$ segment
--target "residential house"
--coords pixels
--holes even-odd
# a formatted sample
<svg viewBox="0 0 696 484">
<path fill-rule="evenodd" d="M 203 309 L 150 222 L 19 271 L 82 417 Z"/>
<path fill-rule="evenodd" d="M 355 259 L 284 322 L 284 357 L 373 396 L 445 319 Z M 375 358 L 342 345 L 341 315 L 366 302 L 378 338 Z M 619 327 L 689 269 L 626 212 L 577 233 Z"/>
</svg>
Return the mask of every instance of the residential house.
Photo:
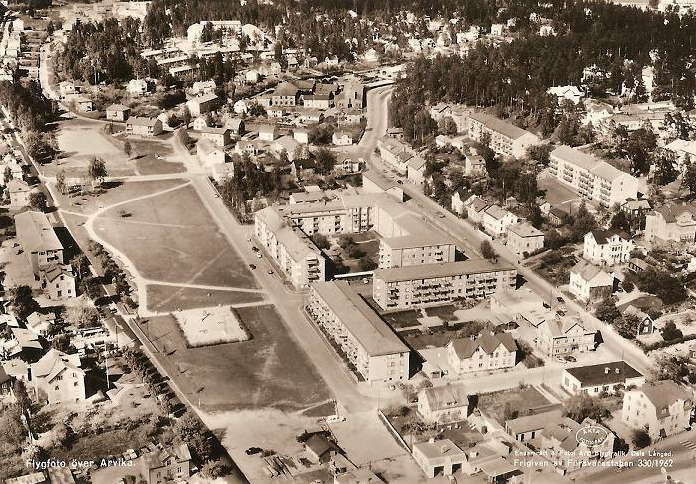
<svg viewBox="0 0 696 484">
<path fill-rule="evenodd" d="M 624 424 L 633 428 L 645 429 L 653 440 L 670 436 L 681 432 L 689 427 L 694 403 L 693 392 L 670 380 L 663 381 L 649 382 L 637 389 L 624 392 L 622 412 L 621 417 Z"/>
<path fill-rule="evenodd" d="M 652 318 L 646 313 L 629 303 L 623 307 L 619 306 L 620 310 L 625 317 L 627 315 L 634 316 L 638 319 L 635 335 L 637 338 L 646 337 L 652 335 L 657 328 Z"/>
<path fill-rule="evenodd" d="M 143 117 L 129 117 L 126 122 L 126 133 L 129 135 L 136 135 L 150 137 L 160 135 L 163 131 L 163 125 L 161 120 L 157 118 Z"/>
<path fill-rule="evenodd" d="M 196 118 L 195 118 L 192 124 L 193 130 L 196 131 L 200 131 L 208 127 L 208 123 L 205 117 L 201 116 Z"/>
<path fill-rule="evenodd" d="M 600 300 L 610 296 L 613 292 L 614 282 L 614 277 L 599 267 L 585 260 L 581 260 L 574 266 L 570 270 L 570 281 L 569 288 L 570 292 L 578 298 L 586 302 Z"/>
<path fill-rule="evenodd" d="M 324 113 L 321 111 L 313 109 L 303 109 L 296 112 L 297 114 L 296 122 L 304 125 L 317 124 L 323 122 L 324 118 Z"/>
<path fill-rule="evenodd" d="M 10 333 L 9 338 L 4 345 L 0 346 L 0 359 L 10 360 L 17 359 L 21 360 L 27 363 L 31 363 L 40 359 L 44 351 L 42 342 L 38 335 L 29 329 L 14 327 L 9 327 Z"/>
<path fill-rule="evenodd" d="M 305 449 L 305 453 L 309 461 L 315 464 L 324 463 L 328 462 L 336 452 L 337 449 L 335 444 L 322 434 L 316 433 L 307 440 L 304 445 Z"/>
<path fill-rule="evenodd" d="M 217 86 L 215 80 L 209 80 L 207 81 L 197 81 L 193 83 L 192 89 L 192 93 L 197 96 L 200 95 L 213 94 Z"/>
<path fill-rule="evenodd" d="M 309 129 L 305 128 L 295 128 L 293 131 L 293 138 L 299 143 L 304 144 L 308 144 L 309 142 Z"/>
<path fill-rule="evenodd" d="M 633 176 L 616 168 L 594 156 L 568 146 L 561 145 L 556 147 L 550 154 L 549 173 L 561 182 L 577 191 L 580 196 L 586 199 L 596 201 L 607 207 L 613 206 L 615 203 L 622 204 L 628 199 L 637 197 L 638 187 L 638 180 Z"/>
<path fill-rule="evenodd" d="M 628 261 L 631 252 L 635 246 L 629 235 L 622 231 L 610 229 L 612 230 L 593 230 L 584 235 L 583 253 L 583 257 L 595 264 L 604 265 L 613 265 L 622 264 Z"/>
<path fill-rule="evenodd" d="M 75 95 L 70 97 L 69 102 L 74 103 L 75 109 L 76 107 L 77 112 L 90 112 L 94 109 L 92 100 L 86 97 L 79 95 Z"/>
<path fill-rule="evenodd" d="M 540 413 L 516 418 L 505 421 L 505 431 L 518 442 L 524 442 L 532 440 L 539 436 L 548 426 L 552 425 L 556 422 L 560 422 L 562 415 L 562 410 L 551 410 L 549 411 Z"/>
<path fill-rule="evenodd" d="M 465 420 L 469 413 L 469 396 L 463 384 L 448 384 L 448 385 L 426 388 L 422 390 L 418 395 L 418 412 L 424 420 L 434 423 L 442 423 L 457 422 Z"/>
<path fill-rule="evenodd" d="M 665 243 L 670 241 L 686 243 L 693 243 L 696 239 L 696 204 L 691 203 L 687 204 L 667 204 L 657 208 L 646 215 L 646 219 L 644 237 L 646 241 L 656 243 Z"/>
<path fill-rule="evenodd" d="M 43 212 L 28 211 L 15 215 L 15 222 L 17 237 L 26 257 L 27 257 L 35 277 L 38 279 L 41 267 L 45 266 L 53 262 L 63 264 L 63 247 L 47 217 Z"/>
<path fill-rule="evenodd" d="M 479 177 L 487 175 L 486 163 L 483 157 L 478 155 L 467 154 L 465 158 L 465 176 L 474 176 Z"/>
<path fill-rule="evenodd" d="M 556 96 L 558 104 L 565 100 L 569 101 L 576 105 L 579 104 L 585 95 L 582 91 L 575 86 L 571 85 L 564 86 L 555 86 L 548 89 L 546 93 Z"/>
<path fill-rule="evenodd" d="M 54 263 L 41 267 L 41 281 L 44 293 L 48 299 L 55 300 L 67 300 L 76 296 L 76 277 L 70 265 Z"/>
<path fill-rule="evenodd" d="M 394 169 L 402 175 L 407 175 L 408 167 L 407 162 L 416 155 L 413 149 L 406 143 L 387 136 L 384 136 L 378 140 L 378 147 L 382 161 Z"/>
<path fill-rule="evenodd" d="M 274 141 L 279 135 L 278 129 L 277 125 L 273 124 L 269 124 L 265 125 L 261 125 L 258 129 L 258 140 L 269 141 Z"/>
<path fill-rule="evenodd" d="M 508 226 L 507 233 L 507 240 L 506 244 L 508 248 L 518 255 L 532 254 L 544 248 L 544 233 L 537 229 L 527 222 L 522 222 Z"/>
<path fill-rule="evenodd" d="M 225 124 L 225 128 L 230 129 L 231 133 L 237 136 L 242 136 L 245 132 L 245 123 L 242 118 L 234 117 L 235 118 L 230 118 L 226 120 Z"/>
<path fill-rule="evenodd" d="M 467 461 L 466 453 L 456 445 L 450 439 L 438 440 L 436 441 L 432 439 L 427 442 L 420 442 L 413 444 L 412 456 L 428 478 L 433 478 L 438 475 L 451 476 L 458 471 L 461 471 L 462 467 Z"/>
<path fill-rule="evenodd" d="M 594 420 L 586 418 L 580 423 L 568 417 L 563 417 L 559 421 L 553 420 L 541 432 L 538 447 L 551 460 L 558 463 L 557 467 L 561 467 L 566 471 L 579 467 L 579 462 L 586 464 L 592 459 L 602 458 L 609 459 L 613 456 L 614 446 L 616 437 L 614 433 Z"/>
<path fill-rule="evenodd" d="M 348 146 L 353 144 L 353 140 L 352 133 L 347 130 L 336 130 L 332 136 L 332 143 L 337 146 Z"/>
<path fill-rule="evenodd" d="M 27 329 L 42 337 L 47 337 L 56 321 L 56 315 L 52 312 L 43 312 L 35 311 L 27 317 L 26 324 Z"/>
<path fill-rule="evenodd" d="M 207 139 L 200 139 L 196 144 L 196 153 L 198 158 L 205 166 L 210 167 L 217 164 L 225 163 L 226 159 L 226 155 L 224 149 Z"/>
<path fill-rule="evenodd" d="M 290 168 L 291 174 L 296 180 L 303 180 L 311 177 L 315 174 L 316 170 L 316 163 L 314 159 L 296 159 L 291 162 Z"/>
<path fill-rule="evenodd" d="M 207 140 L 219 147 L 223 148 L 231 143 L 231 133 L 230 129 L 226 128 L 205 127 L 200 130 L 200 134 L 199 139 L 203 140 Z"/>
<path fill-rule="evenodd" d="M 627 214 L 632 217 L 639 217 L 644 214 L 647 214 L 652 208 L 649 200 L 645 199 L 638 199 L 628 198 L 621 206 L 621 210 Z"/>
<path fill-rule="evenodd" d="M 546 318 L 536 327 L 537 342 L 537 346 L 543 353 L 554 357 L 590 351 L 595 350 L 595 343 L 596 331 L 585 328 L 581 319 L 577 316 L 565 316 L 567 317 Z"/>
<path fill-rule="evenodd" d="M 82 402 L 86 400 L 85 385 L 86 372 L 82 369 L 79 354 L 73 354 L 69 355 L 55 349 L 51 349 L 38 361 L 31 365 L 32 382 L 40 399 L 50 404 L 76 402 Z"/>
<path fill-rule="evenodd" d="M 665 149 L 675 154 L 679 166 L 682 167 L 687 158 L 694 162 L 696 159 L 696 141 L 692 140 L 687 141 L 679 138 L 666 145 Z"/>
<path fill-rule="evenodd" d="M 133 79 L 128 82 L 126 90 L 130 94 L 134 96 L 140 96 L 149 93 L 149 87 L 148 82 L 144 79 Z"/>
<path fill-rule="evenodd" d="M 548 212 L 547 217 L 548 222 L 552 225 L 557 227 L 561 226 L 568 215 L 568 213 L 563 210 L 559 207 L 551 207 Z"/>
<path fill-rule="evenodd" d="M 402 141 L 403 139 L 404 132 L 403 128 L 391 127 L 392 128 L 387 128 L 385 135 L 392 138 Z"/>
<path fill-rule="evenodd" d="M 315 94 L 311 95 L 305 95 L 301 96 L 302 101 L 303 105 L 307 108 L 313 109 L 326 110 L 333 106 L 333 94 Z"/>
<path fill-rule="evenodd" d="M 654 268 L 651 264 L 644 260 L 636 257 L 631 257 L 628 262 L 628 269 L 633 272 L 636 273 L 642 272 L 649 269 Z"/>
<path fill-rule="evenodd" d="M 191 476 L 194 465 L 192 461 L 190 450 L 186 444 L 181 444 L 171 448 L 164 448 L 160 446 L 155 447 L 149 452 L 142 454 L 139 459 L 139 465 L 141 473 L 145 476 L 147 484 L 160 484 L 187 479 Z"/>
<path fill-rule="evenodd" d="M 339 158 L 339 161 L 335 164 L 334 169 L 346 174 L 352 174 L 360 172 L 364 166 L 364 161 L 360 158 L 349 155 L 344 155 Z"/>
<path fill-rule="evenodd" d="M 602 393 L 613 394 L 630 386 L 640 386 L 646 381 L 644 375 L 624 361 L 615 361 L 606 363 L 568 368 L 564 369 L 561 379 L 561 386 L 571 394 L 586 393 L 592 396 L 596 396 Z"/>
<path fill-rule="evenodd" d="M 490 147 L 498 154 L 520 158 L 526 155 L 527 148 L 540 142 L 539 137 L 534 134 L 495 117 L 482 113 L 472 113 L 469 117 L 469 136 L 476 141 L 481 141 L 486 133 L 490 135 Z"/>
<path fill-rule="evenodd" d="M 447 346 L 447 352 L 448 360 L 455 373 L 459 374 L 471 372 L 495 370 L 515 367 L 518 348 L 516 343 L 509 333 L 500 333 L 494 334 L 488 330 L 475 337 L 467 338 L 459 338 L 451 341 Z"/>
<path fill-rule="evenodd" d="M 473 195 L 472 193 L 462 188 L 460 188 L 453 193 L 451 201 L 451 206 L 453 211 L 459 215 L 462 215 L 466 210 L 466 203 Z"/>
<path fill-rule="evenodd" d="M 483 222 L 484 218 L 485 210 L 492 205 L 477 196 L 472 196 L 465 202 L 465 206 L 467 211 L 467 218 L 473 223 L 477 224 Z"/>
<path fill-rule="evenodd" d="M 415 185 L 421 185 L 426 181 L 424 176 L 426 165 L 426 160 L 422 157 L 420 155 L 416 155 L 408 160 L 407 164 L 407 176 L 409 181 Z"/>
<path fill-rule="evenodd" d="M 508 227 L 519 222 L 519 218 L 515 214 L 503 209 L 497 205 L 492 205 L 485 209 L 483 213 L 483 225 L 487 233 L 495 237 L 503 236 L 507 231 Z"/>
<path fill-rule="evenodd" d="M 208 94 L 196 97 L 186 102 L 186 104 L 192 116 L 196 117 L 215 111 L 218 107 L 220 103 L 220 99 L 214 94 Z"/>
<path fill-rule="evenodd" d="M 0 362 L 0 401 L 5 397 L 13 395 L 14 378 L 7 374 Z"/>
<path fill-rule="evenodd" d="M 299 88 L 293 82 L 285 81 L 279 84 L 273 92 L 271 100 L 271 104 L 274 106 L 296 106 L 299 99 Z"/>
<path fill-rule="evenodd" d="M 106 119 L 110 121 L 123 122 L 127 120 L 130 115 L 130 108 L 126 106 L 119 104 L 113 104 L 106 108 Z"/>
<path fill-rule="evenodd" d="M 359 80 L 350 80 L 344 84 L 341 92 L 335 96 L 335 106 L 339 109 L 363 109 L 365 106 L 365 87 Z"/>
<path fill-rule="evenodd" d="M 13 178 L 7 183 L 6 187 L 10 197 L 10 206 L 17 208 L 24 207 L 30 205 L 30 197 L 34 190 L 24 181 L 21 179 Z"/>
</svg>

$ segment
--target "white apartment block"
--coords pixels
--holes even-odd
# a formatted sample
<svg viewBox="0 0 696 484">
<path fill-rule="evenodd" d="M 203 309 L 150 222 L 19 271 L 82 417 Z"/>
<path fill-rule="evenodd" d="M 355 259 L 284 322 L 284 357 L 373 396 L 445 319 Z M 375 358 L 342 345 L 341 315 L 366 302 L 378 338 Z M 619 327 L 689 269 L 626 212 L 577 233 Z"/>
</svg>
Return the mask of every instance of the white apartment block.
<svg viewBox="0 0 696 484">
<path fill-rule="evenodd" d="M 518 255 L 531 254 L 543 248 L 544 244 L 544 233 L 525 221 L 508 227 L 507 232 L 507 240 L 506 244 L 508 248 Z"/>
<path fill-rule="evenodd" d="M 460 374 L 480 371 L 495 370 L 515 367 L 518 347 L 510 333 L 494 334 L 488 330 L 474 338 L 459 338 L 451 341 L 447 346 L 447 359 L 454 372 Z"/>
<path fill-rule="evenodd" d="M 486 232 L 495 237 L 503 236 L 506 232 L 508 227 L 519 222 L 519 218 L 515 214 L 503 209 L 497 205 L 492 205 L 483 211 L 483 224 Z"/>
<path fill-rule="evenodd" d="M 515 290 L 517 271 L 513 267 L 481 259 L 435 264 L 412 265 L 396 268 L 374 270 L 373 276 L 373 299 L 383 309 L 397 309 L 416 308 L 434 304 L 442 304 L 456 299 L 483 298 L 503 290 Z"/>
<path fill-rule="evenodd" d="M 696 205 L 692 204 L 673 205 L 669 204 L 658 208 L 646 215 L 646 225 L 644 235 L 646 241 L 661 243 L 672 241 L 687 243 L 693 243 L 696 239 Z"/>
<path fill-rule="evenodd" d="M 484 113 L 474 113 L 469 116 L 469 136 L 476 141 L 481 141 L 485 133 L 491 135 L 490 147 L 498 154 L 520 158 L 526 155 L 526 149 L 530 146 L 538 144 L 540 140 L 538 136 L 534 134 L 498 118 Z"/>
<path fill-rule="evenodd" d="M 691 392 L 670 380 L 665 380 L 647 383 L 637 389 L 625 392 L 623 400 L 622 415 L 622 422 L 629 427 L 645 429 L 653 440 L 670 436 L 681 432 L 688 428 L 693 407 L 693 396 Z"/>
<path fill-rule="evenodd" d="M 584 237 L 583 252 L 583 257 L 595 264 L 604 265 L 614 265 L 626 263 L 630 257 L 630 252 L 634 249 L 635 245 L 626 233 L 614 230 L 606 230 L 604 231 L 596 230 L 587 233 Z"/>
<path fill-rule="evenodd" d="M 289 226 L 279 211 L 274 207 L 267 207 L 255 213 L 255 236 L 259 243 L 274 260 L 295 287 L 300 288 L 306 287 L 312 282 L 326 280 L 326 262 L 321 252 L 307 236 L 297 228 Z"/>
<path fill-rule="evenodd" d="M 352 290 L 347 282 L 343 281 L 312 283 L 307 310 L 313 319 L 335 344 L 339 345 L 343 354 L 367 382 L 392 381 L 405 381 L 409 379 L 409 349 L 392 330 L 370 307 L 359 294 Z"/>
<path fill-rule="evenodd" d="M 598 202 L 608 207 L 616 203 L 623 204 L 628 198 L 637 198 L 638 186 L 638 180 L 634 177 L 591 155 L 570 147 L 562 145 L 555 148 L 550 155 L 549 173 L 561 182 L 577 191 L 581 197 Z"/>
</svg>

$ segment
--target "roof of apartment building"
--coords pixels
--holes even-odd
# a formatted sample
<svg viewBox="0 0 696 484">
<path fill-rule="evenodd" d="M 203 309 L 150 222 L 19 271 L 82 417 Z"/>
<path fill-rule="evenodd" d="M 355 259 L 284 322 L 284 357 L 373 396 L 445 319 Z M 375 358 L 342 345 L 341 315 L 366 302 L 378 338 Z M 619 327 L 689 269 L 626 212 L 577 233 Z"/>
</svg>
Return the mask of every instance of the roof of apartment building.
<svg viewBox="0 0 696 484">
<path fill-rule="evenodd" d="M 527 222 L 520 222 L 522 223 L 515 224 L 508 227 L 508 233 L 512 232 L 513 233 L 521 237 L 533 237 L 544 236 L 543 232 L 537 229 Z"/>
<path fill-rule="evenodd" d="M 639 390 L 643 393 L 654 406 L 658 410 L 667 408 L 677 401 L 682 400 L 686 401 L 692 399 L 692 395 L 688 391 L 671 380 L 660 380 L 662 381 L 648 382 L 641 386 Z"/>
<path fill-rule="evenodd" d="M 46 215 L 40 212 L 32 211 L 28 211 L 15 215 L 15 222 L 17 235 L 20 240 L 25 251 L 29 252 L 59 250 L 64 249 Z"/>
<path fill-rule="evenodd" d="M 312 287 L 343 323 L 351 334 L 357 339 L 370 357 L 396 353 L 407 353 L 409 349 L 392 330 L 366 302 L 363 298 L 352 289 L 346 281 L 316 282 Z"/>
<path fill-rule="evenodd" d="M 413 444 L 414 450 L 418 450 L 422 455 L 429 459 L 437 459 L 443 457 L 451 458 L 456 455 L 466 458 L 466 453 L 449 439 L 443 439 L 443 440 L 420 442 Z"/>
<path fill-rule="evenodd" d="M 559 145 L 551 152 L 551 156 L 559 158 L 565 162 L 585 169 L 605 180 L 612 181 L 620 176 L 626 175 L 631 176 L 627 173 L 618 169 L 602 160 L 592 155 L 566 145 Z"/>
<path fill-rule="evenodd" d="M 601 385 L 621 383 L 628 379 L 638 378 L 644 375 L 624 361 L 616 361 L 612 362 L 585 366 L 581 366 L 570 368 L 566 368 L 565 371 L 577 379 L 580 383 L 582 387 L 592 387 Z"/>
<path fill-rule="evenodd" d="M 283 245 L 289 254 L 296 260 L 304 258 L 310 254 L 315 254 L 321 257 L 320 251 L 303 232 L 287 224 L 284 219 L 275 207 L 267 207 L 258 211 L 254 214 L 264 222 L 269 229 L 274 233 L 279 243 Z"/>
<path fill-rule="evenodd" d="M 483 273 L 514 270 L 514 267 L 500 262 L 493 262 L 483 259 L 470 259 L 465 261 L 447 262 L 430 264 L 426 264 L 380 269 L 376 269 L 373 274 L 374 279 L 380 279 L 386 282 L 394 282 L 455 276 L 460 275 Z"/>
<path fill-rule="evenodd" d="M 381 176 L 377 171 L 364 171 L 362 174 L 363 180 L 367 178 L 369 180 L 373 183 L 380 188 L 385 191 L 398 186 L 396 183 L 386 178 Z"/>
<path fill-rule="evenodd" d="M 531 134 L 530 132 L 516 126 L 500 119 L 494 116 L 479 112 L 470 114 L 470 118 L 482 123 L 488 128 L 512 139 L 517 139 L 527 134 Z"/>
<path fill-rule="evenodd" d="M 474 338 L 458 338 L 450 342 L 455 353 L 459 359 L 469 359 L 480 347 L 486 354 L 492 354 L 501 344 L 508 352 L 516 351 L 518 348 L 517 344 L 509 333 L 501 333 L 495 334 L 489 331 L 484 331 Z"/>
<path fill-rule="evenodd" d="M 397 249 L 432 246 L 447 245 L 456 245 L 456 239 L 446 233 L 416 214 L 406 209 L 404 205 L 389 197 L 382 197 L 377 200 L 377 205 L 379 209 L 385 211 L 392 219 L 407 235 L 392 237 L 386 237 L 382 239 L 383 243 L 393 249 Z"/>
<path fill-rule="evenodd" d="M 428 403 L 430 409 L 435 411 L 437 410 L 450 409 L 467 406 L 469 405 L 469 395 L 464 384 L 459 383 L 455 384 L 449 384 L 441 386 L 426 388 L 419 393 L 419 399 L 424 398 Z"/>
<path fill-rule="evenodd" d="M 547 412 L 543 412 L 538 414 L 520 417 L 515 419 L 508 420 L 505 422 L 506 428 L 512 430 L 514 434 L 519 434 L 527 432 L 541 430 L 561 420 L 562 416 L 562 410 L 552 410 Z"/>
<path fill-rule="evenodd" d="M 613 284 L 613 277 L 598 266 L 595 265 L 590 262 L 583 259 L 581 260 L 570 269 L 570 272 L 579 274 L 584 281 L 593 282 L 593 287 L 605 286 Z"/>
</svg>

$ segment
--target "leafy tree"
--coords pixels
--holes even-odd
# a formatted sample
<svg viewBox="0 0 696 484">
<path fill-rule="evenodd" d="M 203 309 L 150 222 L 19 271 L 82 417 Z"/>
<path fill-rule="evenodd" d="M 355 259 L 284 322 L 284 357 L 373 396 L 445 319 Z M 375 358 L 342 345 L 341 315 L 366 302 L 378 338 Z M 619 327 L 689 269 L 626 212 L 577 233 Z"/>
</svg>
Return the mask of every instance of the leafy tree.
<svg viewBox="0 0 696 484">
<path fill-rule="evenodd" d="M 94 183 L 95 181 L 101 183 L 108 175 L 108 174 L 105 162 L 100 158 L 94 157 L 90 160 L 87 172 L 88 176 Z"/>
<path fill-rule="evenodd" d="M 81 301 L 77 304 L 67 308 L 64 316 L 66 323 L 79 328 L 94 327 L 99 324 L 100 316 L 98 310 L 84 298 L 81 298 Z"/>
<path fill-rule="evenodd" d="M 547 166 L 550 161 L 550 153 L 553 147 L 548 144 L 541 144 L 537 145 L 533 145 L 528 147 L 526 152 L 528 158 L 542 164 L 542 165 Z"/>
<path fill-rule="evenodd" d="M 666 185 L 677 179 L 679 173 L 675 166 L 676 162 L 674 154 L 668 150 L 658 150 L 653 155 L 653 163 L 655 168 L 653 180 L 657 185 L 662 186 Z"/>
<path fill-rule="evenodd" d="M 39 308 L 39 305 L 33 297 L 32 290 L 28 285 L 20 285 L 9 290 L 10 304 L 17 318 L 24 321 L 31 314 Z"/>
<path fill-rule="evenodd" d="M 598 228 L 598 224 L 594 216 L 587 210 L 586 206 L 583 202 L 579 207 L 574 217 L 573 226 L 571 232 L 572 241 L 581 241 L 587 233 Z"/>
<path fill-rule="evenodd" d="M 480 248 L 480 252 L 483 258 L 488 259 L 486 260 L 491 260 L 496 259 L 497 255 L 493 248 L 491 244 L 487 239 L 481 242 Z"/>
<path fill-rule="evenodd" d="M 688 357 L 681 355 L 672 355 L 663 353 L 656 358 L 653 374 L 654 380 L 671 380 L 677 383 L 683 383 L 685 377 L 689 375 L 689 361 Z"/>
<path fill-rule="evenodd" d="M 626 277 L 622 282 L 621 287 L 622 285 L 623 290 L 628 293 L 632 292 L 635 287 L 634 283 L 628 278 Z"/>
<path fill-rule="evenodd" d="M 683 337 L 683 334 L 681 330 L 677 328 L 674 322 L 670 321 L 663 326 L 661 330 L 661 335 L 665 341 L 672 341 Z"/>
<path fill-rule="evenodd" d="M 368 271 L 376 269 L 378 265 L 373 259 L 367 256 L 364 256 L 359 259 L 359 266 L 361 271 Z"/>
<path fill-rule="evenodd" d="M 66 185 L 66 173 L 64 169 L 62 169 L 57 173 L 56 178 L 56 187 L 58 191 L 62 194 L 65 194 L 67 186 Z"/>
<path fill-rule="evenodd" d="M 610 297 L 609 297 L 602 300 L 598 305 L 595 311 L 595 316 L 602 321 L 611 323 L 618 318 L 621 317 L 621 313 L 616 306 L 614 300 Z"/>
<path fill-rule="evenodd" d="M 93 300 L 98 298 L 101 294 L 101 285 L 99 281 L 96 277 L 85 277 L 80 281 L 79 285 L 79 289 L 81 293 L 86 295 L 89 298 Z"/>
<path fill-rule="evenodd" d="M 126 139 L 123 146 L 124 153 L 130 158 L 132 151 L 132 147 L 130 141 Z"/>
<path fill-rule="evenodd" d="M 322 234 L 318 233 L 314 233 L 310 238 L 318 248 L 324 250 L 328 249 L 331 247 L 331 243 L 329 241 L 327 237 Z"/>
<path fill-rule="evenodd" d="M 0 413 L 0 433 L 3 437 L 3 440 L 8 444 L 15 447 L 21 447 L 26 438 L 26 431 L 22 422 L 21 414 L 21 410 L 18 405 L 12 404 L 4 407 Z"/>
<path fill-rule="evenodd" d="M 323 175 L 330 173 L 333 169 L 336 163 L 336 159 L 332 152 L 325 148 L 320 148 L 316 154 L 316 170 L 318 174 Z"/>
<path fill-rule="evenodd" d="M 13 385 L 13 391 L 15 398 L 15 402 L 19 409 L 23 414 L 27 415 L 31 407 L 31 400 L 28 394 L 25 383 L 21 380 L 16 380 Z"/>
<path fill-rule="evenodd" d="M 208 461 L 202 466 L 201 471 L 202 476 L 208 479 L 216 479 L 226 474 L 226 469 L 224 465 L 217 461 Z"/>
<path fill-rule="evenodd" d="M 189 412 L 187 412 L 178 420 L 173 427 L 173 432 L 182 443 L 186 443 L 191 449 L 194 454 L 201 463 L 211 460 L 213 450 L 207 435 L 208 431 L 196 416 Z"/>
<path fill-rule="evenodd" d="M 565 403 L 566 411 L 566 415 L 577 422 L 581 422 L 587 418 L 599 421 L 609 416 L 609 412 L 605 404 L 599 398 L 593 397 L 586 393 L 581 393 L 572 396 L 567 399 Z"/>
<path fill-rule="evenodd" d="M 82 253 L 78 253 L 70 260 L 70 264 L 73 270 L 77 276 L 81 279 L 86 275 L 90 273 L 90 263 L 88 258 Z"/>
<path fill-rule="evenodd" d="M 29 206 L 34 210 L 44 212 L 47 208 L 47 198 L 44 192 L 40 191 L 37 191 L 30 193 L 29 200 Z"/>
<path fill-rule="evenodd" d="M 632 430 L 631 436 L 631 440 L 634 445 L 636 449 L 641 449 L 650 446 L 652 442 L 651 438 L 647 431 L 641 428 L 636 428 Z"/>
<path fill-rule="evenodd" d="M 621 317 L 617 318 L 613 321 L 613 325 L 619 335 L 627 339 L 633 339 L 637 336 L 637 332 L 640 321 L 638 317 L 632 314 L 626 314 Z"/>
</svg>

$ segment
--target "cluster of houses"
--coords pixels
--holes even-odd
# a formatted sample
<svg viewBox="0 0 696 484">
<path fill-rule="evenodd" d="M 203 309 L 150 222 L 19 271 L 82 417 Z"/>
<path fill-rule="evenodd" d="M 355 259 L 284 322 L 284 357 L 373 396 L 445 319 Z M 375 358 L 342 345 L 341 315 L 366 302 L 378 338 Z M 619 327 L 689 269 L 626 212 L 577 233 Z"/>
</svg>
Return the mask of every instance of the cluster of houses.
<svg viewBox="0 0 696 484">
<path fill-rule="evenodd" d="M 13 82 L 15 71 L 20 76 L 35 80 L 39 79 L 40 46 L 48 36 L 47 28 L 49 21 L 44 19 L 36 19 L 26 15 L 15 17 L 6 17 L 2 24 L 2 37 L 0 41 L 0 80 Z"/>
</svg>

